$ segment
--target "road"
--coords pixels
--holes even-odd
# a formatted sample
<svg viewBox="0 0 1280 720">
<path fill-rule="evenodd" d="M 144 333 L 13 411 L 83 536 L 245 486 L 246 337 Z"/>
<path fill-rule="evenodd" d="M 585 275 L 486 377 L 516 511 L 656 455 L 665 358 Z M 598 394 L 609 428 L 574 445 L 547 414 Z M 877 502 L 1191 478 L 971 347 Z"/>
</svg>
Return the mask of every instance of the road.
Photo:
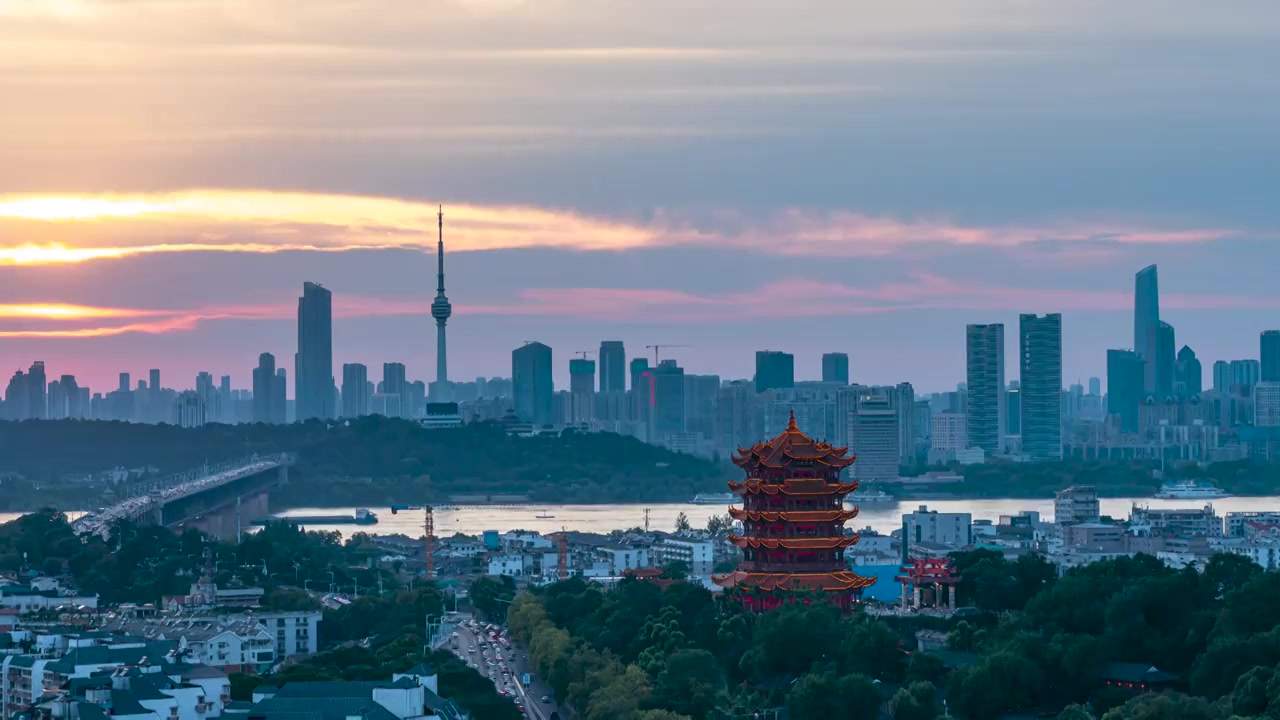
<svg viewBox="0 0 1280 720">
<path fill-rule="evenodd" d="M 566 714 L 553 702 L 542 702 L 543 697 L 550 698 L 551 691 L 534 674 L 531 683 L 526 687 L 520 681 L 521 673 L 532 673 L 523 649 L 514 646 L 504 647 L 501 642 L 490 637 L 485 625 L 477 622 L 474 628 L 469 621 L 460 621 L 455 628 L 458 638 L 458 646 L 451 650 L 465 662 L 493 680 L 496 688 L 524 706 L 526 717 L 530 720 L 550 720 L 554 712 L 563 718 Z"/>
</svg>

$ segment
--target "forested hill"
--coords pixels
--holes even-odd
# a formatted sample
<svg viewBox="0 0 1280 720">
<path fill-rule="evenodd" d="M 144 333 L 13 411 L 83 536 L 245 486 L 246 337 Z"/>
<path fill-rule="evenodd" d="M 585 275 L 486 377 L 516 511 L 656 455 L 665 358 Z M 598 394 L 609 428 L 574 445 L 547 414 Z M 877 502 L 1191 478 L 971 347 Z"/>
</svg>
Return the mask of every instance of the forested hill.
<svg viewBox="0 0 1280 720">
<path fill-rule="evenodd" d="M 685 500 L 697 492 L 723 490 L 728 471 L 717 464 L 613 434 L 566 434 L 527 438 L 510 436 L 494 424 L 479 423 L 452 430 L 426 430 L 409 421 L 376 416 L 326 424 L 317 421 L 288 425 L 209 425 L 194 430 L 169 426 L 87 421 L 35 421 L 0 423 L 0 474 L 17 473 L 34 487 L 58 486 L 71 475 L 100 472 L 115 467 L 153 467 L 163 474 L 254 453 L 294 452 L 299 460 L 291 473 L 291 485 L 277 497 L 288 504 L 327 505 L 444 502 L 451 495 L 516 494 L 538 500 L 571 502 Z M 0 501 L 9 506 L 24 504 L 0 485 Z"/>
</svg>

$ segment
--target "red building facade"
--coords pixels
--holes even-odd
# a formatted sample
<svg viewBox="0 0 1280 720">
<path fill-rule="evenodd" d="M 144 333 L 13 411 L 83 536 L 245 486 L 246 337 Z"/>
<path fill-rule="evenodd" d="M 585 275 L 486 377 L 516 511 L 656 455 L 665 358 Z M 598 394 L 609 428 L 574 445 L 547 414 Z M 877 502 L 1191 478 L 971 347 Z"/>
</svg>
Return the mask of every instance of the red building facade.
<svg viewBox="0 0 1280 720">
<path fill-rule="evenodd" d="M 744 524 L 743 535 L 731 535 L 728 540 L 743 550 L 744 560 L 735 572 L 712 578 L 717 585 L 735 592 L 750 610 L 767 610 L 801 598 L 806 601 L 816 593 L 845 610 L 849 608 L 858 592 L 874 583 L 876 578 L 864 578 L 852 572 L 843 556 L 844 550 L 858 541 L 857 535 L 844 536 L 843 524 L 857 516 L 859 510 L 844 508 L 844 497 L 855 490 L 858 482 L 842 483 L 840 473 L 855 461 L 845 447 L 835 448 L 824 442 L 815 442 L 798 429 L 793 413 L 786 431 L 773 439 L 740 451 L 732 460 L 747 473 L 744 482 L 729 482 L 729 490 L 742 497 L 742 508 L 729 507 L 730 516 Z"/>
</svg>

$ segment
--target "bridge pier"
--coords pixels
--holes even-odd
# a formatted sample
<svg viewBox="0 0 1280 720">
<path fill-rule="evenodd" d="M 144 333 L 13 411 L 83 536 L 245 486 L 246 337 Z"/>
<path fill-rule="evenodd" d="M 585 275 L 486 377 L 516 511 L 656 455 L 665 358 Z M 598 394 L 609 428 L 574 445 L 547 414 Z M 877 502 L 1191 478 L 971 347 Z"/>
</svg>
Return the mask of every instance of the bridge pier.
<svg viewBox="0 0 1280 720">
<path fill-rule="evenodd" d="M 181 533 L 188 529 L 195 529 L 221 540 L 235 540 L 238 534 L 248 531 L 252 526 L 253 521 L 269 516 L 269 499 L 267 490 L 258 493 L 242 496 L 238 502 L 223 506 L 211 512 L 175 524 L 170 528 L 177 533 Z"/>
</svg>

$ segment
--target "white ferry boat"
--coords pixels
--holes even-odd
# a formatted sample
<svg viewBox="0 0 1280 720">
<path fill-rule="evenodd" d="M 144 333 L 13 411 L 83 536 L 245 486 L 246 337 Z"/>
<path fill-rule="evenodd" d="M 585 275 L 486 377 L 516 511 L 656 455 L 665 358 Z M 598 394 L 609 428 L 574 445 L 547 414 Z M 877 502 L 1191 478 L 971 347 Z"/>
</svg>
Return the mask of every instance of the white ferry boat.
<svg viewBox="0 0 1280 720">
<path fill-rule="evenodd" d="M 1224 498 L 1229 496 L 1226 492 L 1209 483 L 1200 483 L 1190 480 L 1183 480 L 1175 482 L 1163 484 L 1154 496 L 1159 499 L 1209 499 Z"/>
<path fill-rule="evenodd" d="M 861 488 L 846 496 L 846 502 L 856 505 L 871 504 L 885 502 L 895 502 L 897 498 L 880 490 L 866 490 Z"/>
<path fill-rule="evenodd" d="M 724 505 L 731 504 L 739 500 L 737 495 L 730 493 L 698 493 L 692 500 L 692 504 L 707 505 Z"/>
</svg>

